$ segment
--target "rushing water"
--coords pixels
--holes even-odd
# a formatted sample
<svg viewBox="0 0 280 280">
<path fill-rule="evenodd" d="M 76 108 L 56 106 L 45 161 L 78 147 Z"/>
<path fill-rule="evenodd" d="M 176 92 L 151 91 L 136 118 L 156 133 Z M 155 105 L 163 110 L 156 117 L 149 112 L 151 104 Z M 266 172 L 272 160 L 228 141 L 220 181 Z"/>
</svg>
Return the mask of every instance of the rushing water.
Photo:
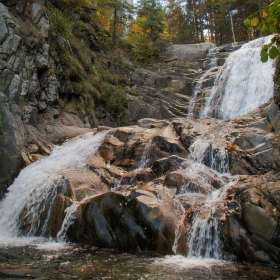
<svg viewBox="0 0 280 280">
<path fill-rule="evenodd" d="M 66 170 L 68 171 L 75 170 L 86 165 L 87 157 L 95 153 L 106 133 L 97 134 L 93 137 L 92 132 L 77 139 L 68 142 L 61 146 L 56 147 L 48 158 L 36 162 L 28 166 L 20 172 L 14 183 L 9 187 L 8 192 L 0 205 L 0 211 L 1 215 L 0 222 L 0 237 L 15 237 L 21 235 L 21 223 L 29 224 L 28 231 L 23 234 L 29 236 L 40 235 L 44 235 L 49 215 L 48 211 L 50 211 L 53 200 L 56 194 L 62 192 L 65 187 L 62 174 Z"/>
<path fill-rule="evenodd" d="M 122 279 L 126 280 L 135 279 L 141 280 L 145 279 L 190 280 L 207 280 L 212 279 L 235 280 L 246 279 L 257 280 L 276 279 L 279 275 L 278 269 L 271 267 L 259 266 L 243 263 L 226 263 L 216 262 L 212 260 L 188 260 L 181 256 L 169 256 L 163 257 L 147 252 L 137 254 L 119 253 L 113 250 L 103 249 L 92 247 L 86 247 L 74 246 L 67 244 L 53 243 L 45 241 L 44 243 L 40 242 L 32 242 L 28 245 L 6 246 L 0 244 L 0 279 L 86 279 L 112 279 L 117 280 Z"/>
<path fill-rule="evenodd" d="M 79 202 L 74 202 L 66 211 L 66 215 L 56 240 L 51 240 L 39 238 L 33 236 L 47 236 L 47 227 L 49 220 L 51 205 L 56 195 L 63 192 L 66 187 L 62 175 L 65 170 L 69 171 L 83 168 L 87 163 L 87 158 L 95 153 L 106 136 L 106 132 L 94 135 L 90 133 L 72 140 L 59 147 L 55 148 L 50 156 L 23 169 L 0 204 L 0 279 L 10 278 L 51 279 L 275 279 L 280 276 L 276 268 L 233 263 L 227 259 L 223 252 L 223 245 L 220 237 L 219 222 L 224 212 L 224 199 L 226 192 L 238 178 L 229 174 L 228 153 L 222 140 L 217 144 L 216 135 L 199 136 L 189 149 L 190 154 L 185 160 L 180 171 L 191 179 L 179 189 L 177 194 L 174 198 L 174 204 L 178 214 L 178 223 L 176 228 L 174 244 L 172 249 L 175 254 L 180 253 L 179 243 L 185 218 L 187 214 L 182 202 L 187 203 L 190 208 L 194 209 L 190 229 L 186 234 L 189 248 L 187 255 L 163 256 L 148 252 L 142 252 L 135 255 L 92 247 L 72 245 L 67 243 L 66 232 L 69 226 L 73 223 Z M 266 77 L 255 60 L 256 55 L 264 41 L 258 40 L 245 45 L 229 57 L 225 66 L 226 78 L 220 73 L 217 81 L 223 81 L 221 105 L 218 114 L 223 118 L 227 118 L 237 114 L 247 113 L 254 98 L 254 106 L 258 106 L 271 97 L 271 92 L 266 92 L 264 96 L 255 92 L 264 91 L 264 83 L 254 85 L 259 81 L 266 79 L 265 88 L 270 87 L 270 82 L 272 65 L 268 63 L 265 67 Z M 151 160 L 152 140 L 143 144 L 143 153 L 137 169 L 150 168 L 153 161 Z M 244 78 L 246 67 L 233 62 L 246 60 L 250 58 L 253 69 L 258 67 L 258 71 L 248 70 L 255 73 L 260 72 L 260 76 L 247 80 L 238 76 L 239 71 Z M 216 86 L 205 110 L 205 116 L 215 100 L 218 86 Z M 234 92 L 238 101 L 230 99 Z M 248 96 L 248 101 L 243 99 L 244 91 Z M 234 106 L 229 106 L 227 102 L 233 102 Z M 244 105 L 241 110 L 239 102 Z M 214 181 L 217 189 L 212 186 Z M 238 83 L 238 88 L 233 88 Z"/>
<path fill-rule="evenodd" d="M 226 119 L 245 114 L 252 110 L 257 108 L 269 100 L 273 95 L 273 90 L 274 86 L 273 79 L 274 72 L 273 61 L 271 60 L 263 64 L 260 59 L 260 52 L 263 45 L 270 42 L 271 36 L 268 37 L 260 38 L 245 44 L 238 50 L 231 53 L 227 59 L 224 65 L 220 70 L 216 78 L 215 83 L 210 96 L 207 101 L 204 110 L 200 113 L 201 117 L 210 116 L 223 119 Z"/>
<path fill-rule="evenodd" d="M 207 138 L 203 137 L 194 142 L 190 149 L 190 155 L 183 164 L 185 174 L 193 177 L 193 186 L 184 186 L 174 200 L 175 207 L 181 215 L 176 230 L 176 236 L 173 247 L 174 253 L 180 252 L 178 242 L 186 213 L 181 203 L 186 197 L 189 202 L 193 199 L 194 206 L 200 203 L 199 211 L 195 212 L 188 239 L 189 252 L 187 256 L 163 256 L 149 252 L 143 252 L 138 254 L 120 253 L 114 250 L 102 249 L 93 247 L 81 246 L 66 243 L 65 232 L 74 219 L 78 202 L 67 208 L 65 218 L 56 240 L 51 240 L 35 237 L 33 235 L 43 235 L 48 214 L 45 210 L 52 201 L 54 194 L 59 193 L 59 173 L 66 168 L 70 169 L 79 168 L 85 165 L 88 156 L 96 152 L 106 133 L 96 135 L 88 134 L 77 138 L 55 149 L 49 157 L 33 164 L 24 169 L 10 188 L 5 198 L 1 203 L 0 232 L 0 279 L 12 278 L 25 279 L 170 279 L 277 279 L 277 268 L 255 267 L 245 264 L 230 263 L 224 259 L 221 241 L 219 237 L 218 219 L 214 213 L 223 207 L 223 198 L 232 178 L 228 173 L 227 165 L 228 157 L 223 151 L 223 144 L 214 146 L 213 141 L 214 137 Z M 28 232 L 21 233 L 19 219 L 21 215 L 26 215 L 25 221 L 29 220 L 30 226 Z M 216 191 L 209 182 L 214 179 L 223 187 Z M 39 226 L 41 219 L 46 221 Z M 23 234 L 30 237 L 18 237 Z M 147 149 L 152 144 L 147 142 Z M 41 228 L 38 233 L 35 228 Z"/>
</svg>

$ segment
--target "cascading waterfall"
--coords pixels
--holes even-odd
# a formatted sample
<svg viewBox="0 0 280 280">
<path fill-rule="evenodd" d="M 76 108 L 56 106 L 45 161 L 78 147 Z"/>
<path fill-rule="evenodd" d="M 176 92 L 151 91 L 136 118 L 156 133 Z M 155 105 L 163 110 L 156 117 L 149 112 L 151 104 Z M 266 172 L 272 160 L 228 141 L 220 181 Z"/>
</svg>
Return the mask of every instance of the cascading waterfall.
<svg viewBox="0 0 280 280">
<path fill-rule="evenodd" d="M 76 217 L 76 215 L 77 207 L 79 206 L 79 202 L 78 201 L 74 201 L 74 202 L 70 207 L 66 208 L 66 215 L 63 221 L 63 223 L 60 230 L 57 235 L 57 239 L 59 242 L 63 242 L 67 240 L 66 234 L 69 227 L 73 224 Z"/>
<path fill-rule="evenodd" d="M 55 148 L 50 156 L 45 159 L 36 162 L 24 168 L 14 182 L 9 188 L 8 192 L 0 205 L 1 218 L 0 221 L 0 237 L 15 237 L 22 234 L 28 236 L 44 236 L 48 222 L 49 212 L 56 194 L 61 193 L 66 186 L 62 175 L 65 170 L 71 171 L 86 165 L 86 160 L 89 155 L 93 155 L 97 150 L 106 134 L 105 132 L 93 136 L 91 132 Z M 22 223 L 25 225 L 24 230 Z"/>
<path fill-rule="evenodd" d="M 270 42 L 271 36 L 260 38 L 245 44 L 238 50 L 231 53 L 217 76 L 212 92 L 206 103 L 206 106 L 199 116 L 204 117 L 208 116 L 222 119 L 226 119 L 245 114 L 255 109 L 269 100 L 273 95 L 273 89 L 274 85 L 273 81 L 274 69 L 272 59 L 265 63 L 261 63 L 260 55 L 261 49 L 263 45 Z"/>
<path fill-rule="evenodd" d="M 174 198 L 174 202 L 178 217 L 173 248 L 174 253 L 180 252 L 179 243 L 188 209 L 181 202 L 181 198 L 193 209 L 192 220 L 188 234 L 188 259 L 199 258 L 209 258 L 219 260 L 223 259 L 222 243 L 220 239 L 219 225 L 225 211 L 224 199 L 227 191 L 235 182 L 236 177 L 229 175 L 229 158 L 226 148 L 226 142 L 218 143 L 215 139 L 217 135 L 212 134 L 207 136 L 199 135 L 189 149 L 190 154 L 185 160 L 180 169 L 190 180 L 180 188 Z M 62 193 L 67 186 L 63 176 L 64 171 L 75 171 L 86 166 L 88 156 L 95 154 L 108 132 L 95 134 L 89 133 L 72 140 L 54 149 L 51 155 L 47 158 L 34 163 L 23 169 L 13 184 L 9 187 L 9 191 L 1 202 L 0 207 L 1 216 L 0 221 L 0 237 L 16 237 L 20 235 L 29 236 L 42 236 L 47 235 L 47 229 L 49 213 L 54 199 L 57 194 Z M 216 96 L 218 89 L 223 93 L 223 97 L 220 101 L 221 107 L 215 112 L 223 118 L 227 118 L 237 114 L 242 114 L 252 108 L 242 99 L 245 93 L 253 99 L 256 107 L 267 100 L 272 94 L 265 92 L 266 98 L 260 93 L 256 102 L 256 93 L 271 86 L 269 80 L 272 76 L 272 63 L 258 65 L 255 56 L 259 60 L 260 47 L 264 42 L 264 38 L 244 45 L 239 51 L 234 52 L 230 57 L 224 67 L 225 75 L 220 71 L 216 82 L 222 82 L 221 86 L 216 86 L 212 95 L 209 99 L 208 106 L 203 114 L 208 115 L 215 102 L 220 100 Z M 68 228 L 74 221 L 77 208 L 81 202 L 74 202 L 66 211 L 66 215 L 57 237 L 58 241 L 65 241 Z M 138 165 L 138 169 L 150 168 L 153 162 L 152 146 L 154 142 L 150 141 L 143 143 L 143 154 Z M 265 70 L 254 71 L 235 61 L 246 61 L 251 57 L 253 68 L 266 66 Z M 249 81 L 240 78 L 238 72 L 245 76 L 245 72 L 261 72 L 260 76 Z M 244 103 L 244 108 L 237 107 L 239 100 Z M 223 135 L 227 135 L 228 131 L 222 131 L 222 135 L 219 135 L 219 139 L 223 139 Z M 259 85 L 260 80 L 265 80 L 265 85 Z M 238 102 L 231 95 L 238 95 Z M 251 84 L 244 89 L 246 84 Z M 235 87 L 237 83 L 239 87 Z"/>
<path fill-rule="evenodd" d="M 152 139 L 148 140 L 148 141 L 143 143 L 142 146 L 143 144 L 143 151 L 142 155 L 138 169 L 142 169 L 150 167 L 151 163 L 151 158 L 150 160 L 148 156 L 147 156 L 152 147 Z"/>
<path fill-rule="evenodd" d="M 203 73 L 197 82 L 193 91 L 193 94 L 188 107 L 188 113 L 187 118 L 193 118 L 194 116 L 194 111 L 195 105 L 198 99 L 199 93 L 200 93 L 205 81 L 209 75 L 212 75 L 213 69 L 215 73 L 216 72 L 217 60 L 217 55 L 218 53 L 217 48 L 215 48 L 210 50 L 206 56 L 206 59 L 208 59 L 208 64 L 206 65 L 207 71 L 205 71 L 204 75 Z"/>
<path fill-rule="evenodd" d="M 192 225 L 188 240 L 188 252 L 187 259 L 200 258 L 222 260 L 224 257 L 222 247 L 222 243 L 220 239 L 219 224 L 219 219 L 224 212 L 224 199 L 227 189 L 231 187 L 237 179 L 229 174 L 229 160 L 227 151 L 222 143 L 214 144 L 214 136 L 209 139 L 199 138 L 189 148 L 190 154 L 186 165 L 185 174 L 190 178 L 193 185 L 191 189 L 187 186 L 179 191 L 178 197 L 183 196 L 187 197 L 188 201 L 193 206 L 201 205 L 201 207 L 192 207 L 198 209 L 194 214 Z M 212 187 L 214 179 L 220 187 L 218 190 Z"/>
<path fill-rule="evenodd" d="M 192 228 L 191 232 L 189 236 L 189 240 L 188 244 L 189 250 L 186 258 L 194 258 L 192 257 L 201 258 L 209 258 L 218 260 L 222 260 L 224 258 L 223 254 L 222 245 L 219 234 L 219 222 L 215 215 L 219 208 L 224 208 L 223 201 L 226 191 L 231 185 L 230 183 L 222 188 L 214 191 L 206 198 L 204 202 L 203 209 L 197 213 L 193 220 Z"/>
</svg>

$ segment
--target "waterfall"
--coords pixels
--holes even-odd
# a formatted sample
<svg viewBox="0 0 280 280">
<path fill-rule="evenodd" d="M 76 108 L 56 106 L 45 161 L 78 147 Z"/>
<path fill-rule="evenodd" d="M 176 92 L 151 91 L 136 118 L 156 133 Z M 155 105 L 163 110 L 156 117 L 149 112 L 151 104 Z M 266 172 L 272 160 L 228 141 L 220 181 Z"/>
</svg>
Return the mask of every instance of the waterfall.
<svg viewBox="0 0 280 280">
<path fill-rule="evenodd" d="M 196 217 L 193 220 L 192 228 L 189 239 L 189 249 L 188 253 L 187 258 L 197 257 L 219 259 L 223 259 L 222 248 L 222 243 L 219 236 L 219 232 L 218 219 L 214 215 L 217 210 L 218 206 L 223 203 L 223 196 L 224 192 L 220 190 L 216 190 L 205 200 L 203 209 L 197 213 Z"/>
<path fill-rule="evenodd" d="M 218 52 L 217 48 L 214 48 L 209 50 L 206 56 L 206 60 L 204 63 L 204 68 L 207 69 L 200 77 L 198 81 L 197 81 L 188 107 L 188 111 L 187 118 L 194 118 L 195 116 L 195 106 L 198 101 L 200 93 L 201 93 L 203 87 L 206 80 L 209 79 L 209 76 L 213 76 L 213 72 L 215 73 L 217 70 L 217 58 Z"/>
<path fill-rule="evenodd" d="M 230 175 L 229 170 L 229 159 L 227 150 L 225 148 L 225 143 L 220 142 L 216 143 L 214 134 L 212 135 L 199 138 L 189 147 L 190 155 L 186 163 L 185 174 L 190 178 L 191 186 L 188 184 L 179 190 L 178 196 L 183 195 L 188 198 L 188 202 L 192 209 L 197 209 L 193 215 L 191 229 L 188 235 L 188 252 L 187 259 L 200 258 L 223 260 L 222 242 L 220 238 L 219 224 L 221 219 L 224 219 L 224 214 L 226 207 L 224 204 L 224 199 L 226 195 L 227 189 L 231 187 L 236 181 L 236 177 Z M 217 190 L 213 185 L 219 186 Z M 224 133 L 227 134 L 227 127 Z"/>
<path fill-rule="evenodd" d="M 216 78 L 215 83 L 210 96 L 207 101 L 204 109 L 200 114 L 201 117 L 209 116 L 224 119 L 226 119 L 245 114 L 257 108 L 269 100 L 273 95 L 273 90 L 274 86 L 273 79 L 274 72 L 273 61 L 271 60 L 265 63 L 261 63 L 260 54 L 262 46 L 270 42 L 271 36 L 268 37 L 260 38 L 245 44 L 238 50 L 231 53 L 224 64 Z"/>
<path fill-rule="evenodd" d="M 103 132 L 95 135 L 88 133 L 65 143 L 61 146 L 55 147 L 51 155 L 24 168 L 11 186 L 9 187 L 8 191 L 0 205 L 1 218 L 0 221 L 0 237 L 16 237 L 20 235 L 31 236 L 44 236 L 46 232 L 51 206 L 57 193 L 62 193 L 67 186 L 67 183 L 62 175 L 65 170 L 71 171 L 86 166 L 87 157 L 94 154 L 107 133 Z"/>
<path fill-rule="evenodd" d="M 149 155 L 149 151 L 151 150 L 153 146 L 152 139 L 147 140 L 149 141 L 143 143 L 142 145 L 143 147 L 143 151 L 139 165 L 138 169 L 140 169 L 149 168 L 151 164 L 151 159 L 147 156 Z"/>
<path fill-rule="evenodd" d="M 67 231 L 72 224 L 73 224 L 76 217 L 76 215 L 77 207 L 79 206 L 79 202 L 75 201 L 74 202 L 71 206 L 66 209 L 66 215 L 64 219 L 63 223 L 60 230 L 57 235 L 57 240 L 61 242 L 66 241 L 67 239 L 66 235 Z"/>
</svg>

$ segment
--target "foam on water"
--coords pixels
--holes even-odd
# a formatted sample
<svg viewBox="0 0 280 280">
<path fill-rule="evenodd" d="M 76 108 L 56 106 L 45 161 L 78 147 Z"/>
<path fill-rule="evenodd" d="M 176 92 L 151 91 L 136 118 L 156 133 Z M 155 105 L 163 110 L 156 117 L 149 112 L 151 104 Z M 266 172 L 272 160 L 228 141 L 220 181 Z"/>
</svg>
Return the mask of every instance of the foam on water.
<svg viewBox="0 0 280 280">
<path fill-rule="evenodd" d="M 186 258 L 185 256 L 179 255 L 175 255 L 173 256 L 165 256 L 164 258 L 160 258 L 155 260 L 154 264 L 161 266 L 161 265 L 166 266 L 175 266 L 173 265 L 186 269 L 190 269 L 200 267 L 210 269 L 214 266 L 220 266 L 228 264 L 228 262 L 211 258 L 195 258 L 197 257 Z"/>
</svg>

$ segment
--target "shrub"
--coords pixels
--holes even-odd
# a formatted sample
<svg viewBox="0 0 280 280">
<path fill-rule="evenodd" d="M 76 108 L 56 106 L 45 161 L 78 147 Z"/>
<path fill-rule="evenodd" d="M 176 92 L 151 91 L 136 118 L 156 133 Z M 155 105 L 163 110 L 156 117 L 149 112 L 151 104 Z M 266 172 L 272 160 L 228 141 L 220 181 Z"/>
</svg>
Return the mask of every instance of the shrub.
<svg viewBox="0 0 280 280">
<path fill-rule="evenodd" d="M 72 32 L 73 22 L 70 17 L 68 17 L 60 10 L 52 5 L 48 5 L 48 14 L 50 22 L 52 25 L 54 31 L 59 35 L 68 37 L 72 35 Z"/>
<path fill-rule="evenodd" d="M 114 86 L 107 84 L 107 88 L 105 93 L 102 95 L 101 99 L 101 103 L 104 107 L 104 109 L 108 111 L 112 116 L 117 117 L 121 114 L 127 109 L 128 105 L 125 89 L 119 86 Z"/>
<path fill-rule="evenodd" d="M 29 49 L 36 49 L 36 50 L 40 49 L 45 41 L 45 40 L 42 34 L 35 26 L 28 22 L 25 22 L 25 23 L 15 28 L 14 32 L 21 38 L 23 42 L 27 47 Z"/>
</svg>

